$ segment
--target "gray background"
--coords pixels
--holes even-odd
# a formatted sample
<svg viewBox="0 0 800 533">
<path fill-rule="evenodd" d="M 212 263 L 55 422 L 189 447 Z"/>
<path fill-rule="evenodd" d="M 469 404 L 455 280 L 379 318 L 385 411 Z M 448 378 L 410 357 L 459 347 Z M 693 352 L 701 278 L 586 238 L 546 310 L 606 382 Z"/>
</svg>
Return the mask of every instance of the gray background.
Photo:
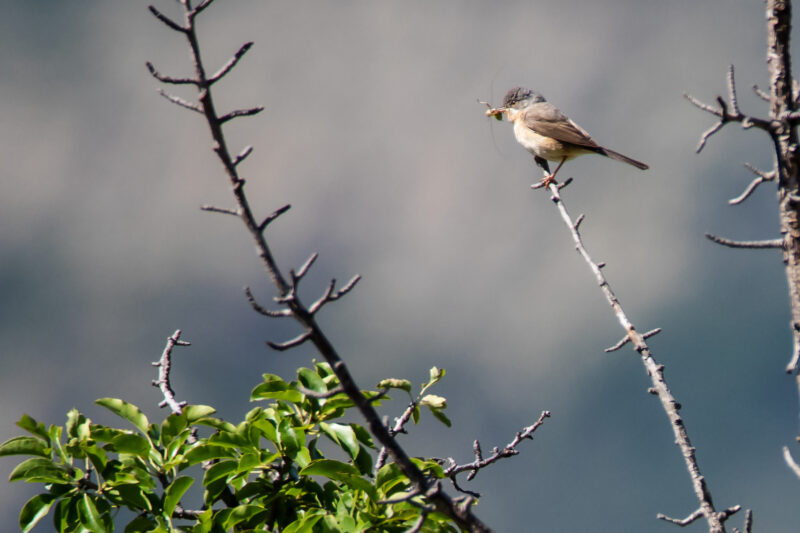
<svg viewBox="0 0 800 533">
<path fill-rule="evenodd" d="M 233 75 L 216 87 L 220 110 L 263 104 L 266 112 L 227 127 L 232 148 L 256 147 L 243 170 L 251 200 L 262 216 L 287 202 L 294 206 L 268 233 L 281 265 L 292 268 L 316 250 L 321 256 L 304 288 L 306 300 L 318 294 L 329 278 L 365 277 L 355 292 L 320 315 L 322 324 L 364 388 L 385 377 L 407 377 L 419 384 L 433 364 L 449 371 L 437 392 L 448 398 L 452 430 L 428 419 L 401 439 L 410 453 L 471 459 L 471 441 L 478 437 L 486 450 L 505 443 L 547 408 L 554 415 L 517 456 L 481 473 L 469 487 L 485 493 L 475 512 L 499 531 L 676 531 L 655 519 L 657 511 L 683 517 L 698 507 L 659 401 L 645 392 L 649 382 L 634 352 L 602 353 L 623 334 L 546 194 L 528 189 L 538 172 L 505 123 L 488 122 L 476 98 L 500 102 L 508 87 L 534 86 L 604 144 L 652 165 L 646 173 L 594 155 L 568 163 L 563 172 L 577 180 L 563 195 L 573 214 L 585 213 L 584 240 L 639 329 L 665 328 L 651 343 L 678 400 L 717 505 L 753 507 L 757 531 L 797 531 L 799 483 L 781 461 L 780 446 L 793 443 L 798 429 L 796 389 L 782 371 L 791 351 L 785 281 L 779 253 L 723 250 L 702 238 L 706 230 L 741 239 L 777 237 L 774 185 L 763 186 L 744 207 L 725 204 L 751 181 L 743 161 L 768 170 L 773 162 L 765 135 L 733 125 L 716 135 L 701 156 L 693 154 L 699 134 L 714 122 L 681 98 L 685 90 L 708 102 L 724 92 L 727 65 L 735 63 L 743 110 L 763 116 L 768 110 L 748 89 L 755 82 L 766 88 L 764 4 L 741 1 L 382 2 L 238 2 L 216 3 L 200 21 L 201 42 L 211 71 L 248 39 L 257 43 Z M 126 398 L 160 420 L 151 365 L 176 327 L 194 344 L 178 353 L 173 378 L 180 399 L 217 406 L 221 415 L 237 421 L 250 406 L 247 396 L 263 371 L 290 377 L 314 356 L 308 348 L 280 354 L 268 351 L 263 340 L 288 338 L 297 331 L 291 323 L 264 320 L 249 309 L 240 288 L 250 284 L 265 303 L 274 294 L 238 221 L 198 210 L 200 204 L 233 205 L 202 119 L 159 98 L 143 63 L 150 59 L 166 74 L 189 75 L 185 42 L 150 16 L 144 2 L 15 2 L 6 3 L 0 26 L 3 74 L 0 80 L 0 317 L 0 441 L 20 433 L 13 423 L 24 413 L 59 425 L 73 405 L 100 423 L 121 423 L 92 402 L 105 395 Z M 0 491 L 4 529 L 13 532 L 16 513 L 37 487 L 2 483 Z M 400 395 L 384 411 L 395 415 L 405 407 Z M 178 13 L 173 2 L 158 3 L 166 13 Z M 17 460 L 0 460 L 6 476 Z"/>
</svg>

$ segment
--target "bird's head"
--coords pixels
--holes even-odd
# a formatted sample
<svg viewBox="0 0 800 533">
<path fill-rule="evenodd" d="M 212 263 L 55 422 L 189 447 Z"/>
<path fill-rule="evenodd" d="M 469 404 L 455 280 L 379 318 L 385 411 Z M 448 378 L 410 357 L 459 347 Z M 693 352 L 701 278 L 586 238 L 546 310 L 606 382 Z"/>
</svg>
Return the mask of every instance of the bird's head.
<svg viewBox="0 0 800 533">
<path fill-rule="evenodd" d="M 542 95 L 532 90 L 517 86 L 509 90 L 506 94 L 503 100 L 503 107 L 505 108 L 522 109 L 532 104 L 546 101 Z"/>
</svg>

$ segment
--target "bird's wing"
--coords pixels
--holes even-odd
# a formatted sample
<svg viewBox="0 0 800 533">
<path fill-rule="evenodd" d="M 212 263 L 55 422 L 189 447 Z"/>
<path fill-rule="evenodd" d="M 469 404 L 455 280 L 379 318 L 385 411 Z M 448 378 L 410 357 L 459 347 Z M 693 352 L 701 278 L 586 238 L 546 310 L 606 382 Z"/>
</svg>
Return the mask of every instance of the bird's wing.
<svg viewBox="0 0 800 533">
<path fill-rule="evenodd" d="M 526 126 L 536 133 L 562 142 L 580 146 L 593 151 L 601 148 L 589 135 L 586 131 L 572 121 L 557 108 L 551 104 L 545 102 L 529 106 L 523 112 L 523 119 Z"/>
</svg>

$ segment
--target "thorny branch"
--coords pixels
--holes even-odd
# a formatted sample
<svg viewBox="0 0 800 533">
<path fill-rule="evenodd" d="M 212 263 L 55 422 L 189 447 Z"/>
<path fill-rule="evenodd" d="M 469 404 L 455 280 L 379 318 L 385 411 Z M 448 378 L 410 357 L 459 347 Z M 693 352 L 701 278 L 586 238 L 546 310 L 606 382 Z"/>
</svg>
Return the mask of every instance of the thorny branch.
<svg viewBox="0 0 800 533">
<path fill-rule="evenodd" d="M 172 351 L 175 346 L 190 346 L 191 342 L 180 340 L 181 330 L 177 329 L 168 339 L 164 350 L 158 361 L 151 363 L 158 368 L 158 379 L 152 382 L 153 386 L 158 387 L 165 399 L 159 403 L 159 407 L 169 406 L 170 410 L 176 415 L 180 415 L 187 404 L 186 400 L 178 402 L 175 398 L 175 393 L 171 386 L 170 375 L 172 360 Z M 173 517 L 193 519 L 200 515 L 202 511 L 186 510 L 179 504 L 173 513 Z M 229 487 L 225 487 L 219 496 L 228 507 L 237 507 L 238 502 Z M 193 443 L 197 441 L 197 434 L 193 431 L 188 437 L 186 442 Z M 207 470 L 211 466 L 211 462 L 203 462 L 203 468 Z M 167 481 L 165 477 L 161 476 L 161 482 L 166 488 Z"/>
<path fill-rule="evenodd" d="M 211 85 L 232 70 L 250 46 L 246 45 L 213 76 L 208 78 L 201 56 L 194 20 L 199 13 L 211 4 L 213 0 L 205 0 L 193 8 L 191 0 L 179 0 L 184 10 L 183 25 L 173 21 L 153 7 L 148 7 L 154 16 L 170 28 L 185 35 L 190 48 L 194 67 L 193 83 L 198 89 L 198 104 L 189 103 L 165 94 L 174 103 L 203 113 L 209 126 L 215 152 L 219 158 L 228 177 L 237 207 L 234 211 L 245 225 L 255 242 L 257 253 L 278 292 L 277 302 L 285 307 L 302 327 L 304 332 L 298 337 L 283 343 L 270 343 L 275 349 L 286 349 L 310 341 L 330 365 L 340 382 L 342 388 L 365 418 L 372 433 L 419 492 L 426 495 L 438 511 L 452 518 L 461 528 L 474 532 L 487 532 L 492 530 L 472 513 L 471 504 L 460 504 L 442 490 L 439 483 L 428 478 L 420 471 L 382 423 L 370 400 L 364 397 L 345 364 L 316 321 L 314 314 L 325 304 L 338 298 L 351 290 L 357 281 L 357 277 L 337 292 L 332 286 L 310 308 L 302 302 L 297 292 L 298 275 L 287 279 L 276 263 L 265 236 L 267 225 L 287 210 L 287 205 L 258 223 L 244 190 L 245 180 L 239 176 L 238 165 L 252 150 L 248 147 L 236 157 L 232 156 L 222 129 L 224 123 L 235 118 L 254 115 L 264 108 L 258 107 L 219 115 L 212 100 Z M 147 67 L 156 79 L 163 78 L 153 66 Z"/>
<path fill-rule="evenodd" d="M 699 509 L 683 521 L 669 520 L 680 525 L 685 525 L 697 519 L 701 516 L 705 518 L 711 533 L 723 533 L 725 529 L 724 522 L 732 512 L 727 511 L 717 512 L 714 506 L 711 493 L 701 472 L 695 454 L 695 449 L 691 442 L 683 420 L 679 413 L 680 405 L 669 390 L 664 377 L 664 366 L 656 362 L 643 334 L 638 332 L 625 313 L 618 299 L 612 290 L 599 265 L 593 261 L 583 244 L 579 229 L 583 216 L 574 222 L 568 212 L 560 195 L 561 187 L 551 182 L 548 187 L 553 201 L 570 232 L 576 249 L 592 271 L 601 290 L 621 325 L 626 332 L 627 339 L 632 343 L 635 350 L 639 355 L 652 384 L 649 390 L 652 394 L 657 395 L 668 418 L 675 437 L 675 441 L 682 453 L 695 494 L 700 504 Z"/>
<path fill-rule="evenodd" d="M 183 408 L 186 404 L 186 401 L 178 402 L 175 398 L 175 394 L 170 382 L 171 357 L 172 351 L 175 346 L 191 346 L 189 342 L 180 340 L 181 330 L 177 329 L 168 339 L 164 350 L 159 360 L 151 364 L 158 367 L 158 379 L 152 382 L 153 386 L 158 387 L 164 398 L 158 405 L 161 407 L 168 406 L 173 413 L 181 414 Z"/>
<path fill-rule="evenodd" d="M 728 76 L 729 100 L 733 112 L 728 112 L 728 105 L 722 97 L 717 97 L 719 108 L 707 105 L 689 95 L 685 95 L 694 105 L 720 119 L 716 125 L 702 134 L 697 151 L 702 150 L 708 138 L 730 122 L 740 122 L 743 128 L 756 127 L 766 132 L 769 136 L 774 148 L 774 169 L 768 172 L 758 170 L 750 165 L 745 164 L 756 176 L 740 196 L 729 200 L 730 205 L 742 203 L 764 182 L 777 181 L 781 239 L 751 242 L 734 241 L 714 236 L 706 235 L 713 241 L 726 246 L 740 248 L 782 248 L 789 289 L 793 343 L 792 355 L 785 369 L 787 373 L 800 372 L 800 201 L 800 152 L 796 128 L 800 121 L 800 113 L 797 109 L 800 102 L 800 90 L 792 75 L 790 53 L 791 18 L 791 0 L 768 0 L 766 5 L 767 21 L 767 61 L 770 81 L 768 92 L 753 86 L 756 96 L 769 103 L 770 111 L 768 119 L 757 118 L 741 113 L 737 101 L 733 65 L 729 70 Z"/>
<path fill-rule="evenodd" d="M 473 449 L 475 457 L 475 461 L 464 464 L 457 464 L 453 458 L 447 458 L 450 465 L 445 468 L 444 472 L 451 480 L 455 488 L 460 491 L 480 498 L 479 494 L 459 488 L 456 477 L 459 473 L 470 471 L 466 480 L 471 481 L 477 475 L 480 470 L 496 462 L 503 458 L 510 457 L 518 454 L 517 446 L 525 439 L 533 440 L 533 434 L 544 422 L 546 418 L 550 417 L 550 411 L 543 411 L 537 421 L 531 425 L 516 433 L 514 439 L 503 448 L 494 447 L 490 456 L 484 458 L 479 440 L 475 440 L 473 444 Z"/>
</svg>

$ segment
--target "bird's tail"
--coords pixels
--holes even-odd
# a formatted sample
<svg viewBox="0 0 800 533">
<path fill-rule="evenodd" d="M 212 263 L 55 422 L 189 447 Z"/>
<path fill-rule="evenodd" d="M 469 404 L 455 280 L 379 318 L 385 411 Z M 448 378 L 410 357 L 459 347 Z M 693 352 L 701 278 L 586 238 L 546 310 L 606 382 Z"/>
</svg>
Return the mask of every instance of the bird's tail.
<svg viewBox="0 0 800 533">
<path fill-rule="evenodd" d="M 611 158 L 631 165 L 642 170 L 648 169 L 650 167 L 648 165 L 619 153 L 609 149 L 603 147 L 603 154 Z"/>
</svg>

